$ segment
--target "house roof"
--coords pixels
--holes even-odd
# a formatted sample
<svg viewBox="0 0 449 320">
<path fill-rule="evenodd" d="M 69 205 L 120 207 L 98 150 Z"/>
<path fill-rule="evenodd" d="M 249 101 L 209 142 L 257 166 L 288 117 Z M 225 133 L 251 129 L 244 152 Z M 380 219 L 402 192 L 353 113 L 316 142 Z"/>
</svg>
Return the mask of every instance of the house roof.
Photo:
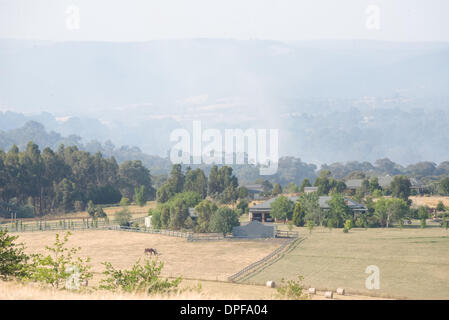
<svg viewBox="0 0 449 320">
<path fill-rule="evenodd" d="M 350 179 L 345 182 L 347 188 L 353 189 L 354 188 L 361 188 L 363 180 L 364 179 Z"/>
<path fill-rule="evenodd" d="M 318 189 L 318 187 L 304 187 L 304 192 L 316 192 Z"/>
<path fill-rule="evenodd" d="M 247 188 L 249 192 L 255 192 L 253 193 L 263 192 L 263 186 L 260 184 L 250 184 L 246 185 L 243 185 L 243 187 Z"/>
<path fill-rule="evenodd" d="M 344 197 L 346 204 L 350 209 L 355 210 L 366 210 L 366 207 L 362 204 L 352 199 Z M 329 209 L 330 207 L 328 203 L 329 200 L 331 200 L 331 196 L 320 196 L 319 198 L 319 202 L 320 208 L 325 209 Z"/>
<path fill-rule="evenodd" d="M 277 197 L 274 197 L 262 203 L 256 205 L 248 209 L 251 211 L 270 211 L 271 209 L 271 204 L 275 201 Z M 366 207 L 362 204 L 352 199 L 346 198 L 344 198 L 346 203 L 350 209 L 355 210 L 366 210 Z M 329 209 L 328 201 L 332 198 L 329 196 L 320 196 L 318 200 L 321 209 Z M 291 196 L 286 198 L 296 203 L 297 199 L 298 201 L 299 196 Z"/>
</svg>

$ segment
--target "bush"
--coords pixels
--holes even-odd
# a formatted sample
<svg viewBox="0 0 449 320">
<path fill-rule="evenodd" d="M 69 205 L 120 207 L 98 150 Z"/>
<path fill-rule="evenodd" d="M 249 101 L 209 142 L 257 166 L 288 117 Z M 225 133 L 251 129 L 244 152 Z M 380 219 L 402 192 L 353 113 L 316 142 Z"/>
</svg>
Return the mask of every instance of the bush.
<svg viewBox="0 0 449 320">
<path fill-rule="evenodd" d="M 129 227 L 130 225 L 131 215 L 128 209 L 127 208 L 123 208 L 115 213 L 114 218 L 114 222 L 120 225 L 121 226 Z"/>
<path fill-rule="evenodd" d="M 310 234 L 311 234 L 315 225 L 315 222 L 312 220 L 308 220 L 306 224 L 307 229 L 308 229 Z"/>
<path fill-rule="evenodd" d="M 123 197 L 122 197 L 120 201 L 120 206 L 129 206 L 130 204 L 131 203 L 129 198 Z"/>
<path fill-rule="evenodd" d="M 298 280 L 297 281 L 291 280 L 285 281 L 282 277 L 280 286 L 277 289 L 278 294 L 279 298 L 283 299 L 296 300 L 303 300 L 308 298 L 308 296 L 307 295 L 303 293 L 304 288 L 302 284 L 303 277 L 302 276 L 298 276 Z"/>
<path fill-rule="evenodd" d="M 350 232 L 349 231 L 352 227 L 352 221 L 349 219 L 347 219 L 344 224 L 343 232 L 346 233 Z"/>
<path fill-rule="evenodd" d="M 25 277 L 28 275 L 27 268 L 27 262 L 29 257 L 23 252 L 24 248 L 22 244 L 16 244 L 14 243 L 18 236 L 9 236 L 7 232 L 0 229 L 0 278 L 4 280 L 9 280 L 13 278 L 18 278 L 20 279 Z"/>
<path fill-rule="evenodd" d="M 240 210 L 239 213 L 240 215 L 248 213 L 249 211 L 248 201 L 245 199 L 241 199 L 237 205 L 236 208 Z"/>
<path fill-rule="evenodd" d="M 161 227 L 161 215 L 160 210 L 154 209 L 150 209 L 149 215 L 150 213 L 151 217 L 151 227 L 155 229 L 160 229 Z"/>
<path fill-rule="evenodd" d="M 84 260 L 77 255 L 82 248 L 69 248 L 65 247 L 71 234 L 70 232 L 67 232 L 61 241 L 59 234 L 56 234 L 56 239 L 53 246 L 54 247 L 46 246 L 46 250 L 50 252 L 50 254 L 46 256 L 41 254 L 36 254 L 32 255 L 33 262 L 30 266 L 29 280 L 35 281 L 49 285 L 55 288 L 61 288 L 62 283 L 65 283 L 65 288 L 70 289 L 79 289 L 79 281 L 83 281 L 92 278 L 89 265 L 90 259 L 88 258 Z"/>
<path fill-rule="evenodd" d="M 106 269 L 103 273 L 107 278 L 101 280 L 100 289 L 115 290 L 120 289 L 126 292 L 146 292 L 150 294 L 155 293 L 170 293 L 177 290 L 183 278 L 179 277 L 172 281 L 165 279 L 161 279 L 160 275 L 163 267 L 163 262 L 156 260 L 146 260 L 142 266 L 139 259 L 129 270 L 117 270 L 108 262 L 104 262 Z"/>
</svg>

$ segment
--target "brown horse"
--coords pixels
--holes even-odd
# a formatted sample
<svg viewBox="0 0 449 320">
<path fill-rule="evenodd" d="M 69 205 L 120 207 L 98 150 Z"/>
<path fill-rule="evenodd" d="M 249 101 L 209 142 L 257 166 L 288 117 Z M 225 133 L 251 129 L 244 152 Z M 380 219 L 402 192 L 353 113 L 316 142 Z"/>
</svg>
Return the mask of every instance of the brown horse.
<svg viewBox="0 0 449 320">
<path fill-rule="evenodd" d="M 156 249 L 152 248 L 145 248 L 144 253 L 147 254 L 154 255 L 152 254 L 157 255 L 158 255 L 158 253 Z"/>
</svg>

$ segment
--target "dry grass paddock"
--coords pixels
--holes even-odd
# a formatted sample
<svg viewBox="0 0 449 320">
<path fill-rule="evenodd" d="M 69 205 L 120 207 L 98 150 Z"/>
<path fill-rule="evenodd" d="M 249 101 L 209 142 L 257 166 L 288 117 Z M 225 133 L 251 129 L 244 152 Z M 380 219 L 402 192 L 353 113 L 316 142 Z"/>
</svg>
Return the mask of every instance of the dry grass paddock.
<svg viewBox="0 0 449 320">
<path fill-rule="evenodd" d="M 182 283 L 183 288 L 194 288 L 200 283 L 202 287 L 200 291 L 194 289 L 171 295 L 159 295 L 161 294 L 150 295 L 139 293 L 134 294 L 130 293 L 110 292 L 102 290 L 96 290 L 91 292 L 58 290 L 47 288 L 40 288 L 32 284 L 24 285 L 12 282 L 6 282 L 0 281 L 0 300 L 71 300 L 131 300 L 165 299 L 206 300 L 263 300 L 278 299 L 277 293 L 276 289 L 253 285 L 211 281 L 199 281 L 187 280 Z M 372 297 L 355 295 L 350 295 L 340 296 L 334 295 L 334 300 L 369 300 L 373 299 Z M 311 300 L 324 300 L 324 292 L 318 291 L 316 295 L 310 296 Z"/>
<path fill-rule="evenodd" d="M 264 257 L 281 245 L 281 241 L 277 239 L 267 240 L 235 241 L 189 242 L 182 238 L 177 238 L 160 235 L 117 231 L 97 231 L 73 231 L 68 243 L 69 247 L 81 247 L 80 256 L 90 257 L 93 272 L 99 275 L 104 269 L 102 262 L 106 261 L 111 262 L 116 268 L 128 268 L 138 260 L 146 257 L 144 253 L 144 248 L 154 248 L 158 251 L 160 260 L 164 262 L 163 275 L 171 277 L 181 276 L 188 278 L 210 280 L 226 280 L 229 276 L 250 264 Z M 56 231 L 20 233 L 17 241 L 25 244 L 27 253 L 45 252 L 45 246 L 54 243 Z"/>
<path fill-rule="evenodd" d="M 445 196 L 429 196 L 431 197 L 423 196 L 413 196 L 409 197 L 412 201 L 413 204 L 417 206 L 422 206 L 426 205 L 432 208 L 436 207 L 439 201 L 442 201 L 444 205 L 449 207 L 449 197 Z"/>
<path fill-rule="evenodd" d="M 304 276 L 304 283 L 322 290 L 327 288 L 334 290 L 339 287 L 345 288 L 349 292 L 360 294 L 396 298 L 427 299 L 449 299 L 449 233 L 441 228 L 434 227 L 423 229 L 416 228 L 392 229 L 352 229 L 346 234 L 340 229 L 329 230 L 317 228 L 309 236 L 309 231 L 304 228 L 294 228 L 303 235 L 307 235 L 307 239 L 300 243 L 296 248 L 279 260 L 246 280 L 247 283 L 257 283 L 261 284 L 268 280 L 278 281 L 283 277 L 287 279 L 296 279 L 298 274 Z M 365 280 L 369 275 L 364 272 L 369 265 L 377 265 L 380 270 L 380 290 L 369 290 L 365 288 Z"/>
</svg>

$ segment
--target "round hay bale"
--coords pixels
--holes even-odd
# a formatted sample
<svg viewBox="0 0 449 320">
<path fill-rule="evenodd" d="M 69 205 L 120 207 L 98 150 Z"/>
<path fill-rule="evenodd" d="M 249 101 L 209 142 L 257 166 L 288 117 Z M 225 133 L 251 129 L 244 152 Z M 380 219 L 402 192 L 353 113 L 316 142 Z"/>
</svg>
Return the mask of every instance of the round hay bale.
<svg viewBox="0 0 449 320">
<path fill-rule="evenodd" d="M 309 288 L 308 290 L 309 294 L 316 294 L 316 288 Z"/>
<path fill-rule="evenodd" d="M 343 288 L 338 288 L 336 291 L 337 294 L 340 295 L 345 295 L 345 289 Z"/>
<path fill-rule="evenodd" d="M 325 298 L 332 299 L 333 297 L 333 292 L 331 291 L 326 291 L 324 294 Z"/>
<path fill-rule="evenodd" d="M 275 288 L 275 282 L 273 281 L 267 281 L 266 284 L 267 287 L 271 288 Z"/>
</svg>

